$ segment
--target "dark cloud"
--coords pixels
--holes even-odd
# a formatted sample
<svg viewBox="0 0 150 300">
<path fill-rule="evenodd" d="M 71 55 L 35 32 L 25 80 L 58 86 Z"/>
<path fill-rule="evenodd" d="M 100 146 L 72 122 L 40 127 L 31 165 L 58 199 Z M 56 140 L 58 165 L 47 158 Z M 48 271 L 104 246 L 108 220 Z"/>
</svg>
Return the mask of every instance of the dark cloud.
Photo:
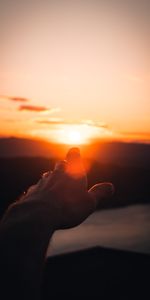
<svg viewBox="0 0 150 300">
<path fill-rule="evenodd" d="M 20 111 L 29 111 L 40 112 L 47 111 L 50 110 L 46 107 L 42 106 L 26 105 L 21 105 L 19 108 Z"/>
<path fill-rule="evenodd" d="M 23 97 L 19 97 L 7 96 L 2 96 L 1 94 L 0 98 L 12 101 L 17 102 L 27 102 L 31 100 L 28 99 Z"/>
<path fill-rule="evenodd" d="M 29 100 L 30 99 L 19 97 L 8 97 L 9 100 L 16 102 L 28 102 Z"/>
</svg>

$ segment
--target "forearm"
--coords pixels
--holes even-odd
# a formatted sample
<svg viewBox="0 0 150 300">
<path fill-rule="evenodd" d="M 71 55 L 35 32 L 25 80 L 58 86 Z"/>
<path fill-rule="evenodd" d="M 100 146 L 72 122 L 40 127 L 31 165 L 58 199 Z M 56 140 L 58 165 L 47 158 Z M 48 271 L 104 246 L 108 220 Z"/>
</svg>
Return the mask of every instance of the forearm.
<svg viewBox="0 0 150 300">
<path fill-rule="evenodd" d="M 37 298 L 40 293 L 40 288 L 41 284 L 45 258 L 49 240 L 53 233 L 54 229 L 53 214 L 49 217 L 49 223 L 52 226 L 47 226 L 47 221 L 44 216 L 36 202 L 32 201 L 30 202 L 19 202 L 15 205 L 10 208 L 4 217 L 1 223 L 0 228 L 0 255 L 1 269 L 5 273 L 4 280 L 8 287 L 13 285 L 13 291 L 18 297 L 20 296 L 22 300 L 24 296 L 27 300 L 30 296 Z M 24 295 L 19 295 L 20 291 Z"/>
</svg>

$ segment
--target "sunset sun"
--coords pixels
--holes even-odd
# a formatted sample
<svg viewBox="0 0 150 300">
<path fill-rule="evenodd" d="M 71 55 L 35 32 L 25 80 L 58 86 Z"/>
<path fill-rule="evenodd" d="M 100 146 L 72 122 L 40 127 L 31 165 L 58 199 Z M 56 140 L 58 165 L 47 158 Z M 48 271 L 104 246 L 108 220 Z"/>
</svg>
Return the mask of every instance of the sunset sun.
<svg viewBox="0 0 150 300">
<path fill-rule="evenodd" d="M 83 128 L 82 126 L 74 125 L 69 125 L 71 126 L 67 126 L 63 129 L 58 132 L 58 136 L 57 138 L 58 142 L 60 142 L 64 144 L 74 145 L 87 144 L 90 137 L 90 136 L 89 132 L 87 128 Z"/>
<path fill-rule="evenodd" d="M 48 124 L 43 124 L 43 128 L 41 129 L 37 129 L 30 131 L 30 134 L 35 137 L 40 137 L 58 144 L 75 145 L 81 145 L 90 144 L 92 140 L 96 139 L 109 138 L 112 136 L 112 131 L 106 128 L 104 128 L 99 125 L 89 124 L 86 122 L 75 123 L 69 124 L 69 122 L 65 124 L 66 123 L 60 123 L 52 121 L 51 127 L 46 125 Z"/>
<path fill-rule="evenodd" d="M 76 130 L 71 130 L 73 129 L 69 130 L 66 132 L 66 141 L 64 141 L 68 144 L 82 144 L 84 141 L 83 137 L 82 137 L 80 132 Z"/>
</svg>

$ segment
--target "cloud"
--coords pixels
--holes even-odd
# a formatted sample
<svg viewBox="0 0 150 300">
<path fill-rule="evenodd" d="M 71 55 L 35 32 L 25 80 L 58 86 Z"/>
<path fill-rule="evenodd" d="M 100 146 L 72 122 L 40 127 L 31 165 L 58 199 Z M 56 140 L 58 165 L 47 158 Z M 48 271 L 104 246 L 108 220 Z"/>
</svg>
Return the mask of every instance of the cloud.
<svg viewBox="0 0 150 300">
<path fill-rule="evenodd" d="M 109 126 L 105 123 L 101 122 L 95 122 L 91 120 L 84 120 L 80 122 L 78 121 L 66 121 L 60 118 L 51 118 L 49 119 L 43 119 L 37 120 L 35 121 L 39 124 L 52 125 L 87 125 L 93 127 L 109 130 Z"/>
<path fill-rule="evenodd" d="M 8 99 L 12 101 L 19 102 L 28 102 L 29 100 L 30 99 L 19 97 L 9 97 Z"/>
<path fill-rule="evenodd" d="M 28 99 L 23 97 L 19 97 L 5 96 L 0 95 L 0 98 L 3 99 L 4 99 L 16 102 L 27 102 L 31 100 Z"/>
<path fill-rule="evenodd" d="M 28 111 L 39 112 L 50 111 L 47 107 L 43 106 L 39 106 L 29 105 L 22 105 L 17 108 L 21 111 Z"/>
<path fill-rule="evenodd" d="M 149 137 L 150 139 L 150 132 L 148 132 L 144 131 L 146 132 L 138 131 L 133 132 L 135 131 L 131 132 L 121 132 L 121 134 L 128 136 L 143 137 Z"/>
<path fill-rule="evenodd" d="M 108 124 L 107 124 L 103 122 L 96 122 L 92 120 L 83 120 L 82 123 L 83 124 L 94 127 L 100 128 L 109 129 L 109 128 Z"/>
<path fill-rule="evenodd" d="M 53 107 L 55 108 L 47 109 L 46 111 L 42 111 L 44 112 L 42 113 L 46 115 L 56 113 L 61 111 L 61 108 L 59 107 Z"/>
<path fill-rule="evenodd" d="M 50 119 L 36 120 L 36 123 L 46 125 L 61 125 L 64 124 L 62 125 L 67 124 L 71 124 L 69 121 L 69 123 L 64 121 L 63 119 L 59 118 L 52 118 Z"/>
</svg>

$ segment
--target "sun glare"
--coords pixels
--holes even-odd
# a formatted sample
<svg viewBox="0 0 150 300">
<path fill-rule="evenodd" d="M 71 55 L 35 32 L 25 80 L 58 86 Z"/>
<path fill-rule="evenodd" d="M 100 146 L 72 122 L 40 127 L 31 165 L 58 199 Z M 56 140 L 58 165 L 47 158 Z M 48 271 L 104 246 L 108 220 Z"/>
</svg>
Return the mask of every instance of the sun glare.
<svg viewBox="0 0 150 300">
<path fill-rule="evenodd" d="M 70 131 L 66 132 L 66 143 L 73 144 L 81 144 L 83 142 L 82 137 L 79 131 L 73 130 L 68 130 Z"/>
<path fill-rule="evenodd" d="M 68 126 L 61 130 L 60 131 L 58 135 L 58 141 L 65 144 L 76 145 L 84 144 L 88 143 L 89 135 L 88 131 L 81 127 L 79 129 L 78 126 Z"/>
<path fill-rule="evenodd" d="M 93 126 L 86 124 L 59 124 L 50 129 L 45 126 L 45 128 L 41 130 L 41 129 L 36 130 L 32 131 L 32 135 L 41 137 L 54 142 L 58 144 L 76 145 L 80 145 L 89 144 L 93 138 L 104 138 L 109 137 L 113 134 L 112 133 L 111 131 L 104 128 Z"/>
</svg>

